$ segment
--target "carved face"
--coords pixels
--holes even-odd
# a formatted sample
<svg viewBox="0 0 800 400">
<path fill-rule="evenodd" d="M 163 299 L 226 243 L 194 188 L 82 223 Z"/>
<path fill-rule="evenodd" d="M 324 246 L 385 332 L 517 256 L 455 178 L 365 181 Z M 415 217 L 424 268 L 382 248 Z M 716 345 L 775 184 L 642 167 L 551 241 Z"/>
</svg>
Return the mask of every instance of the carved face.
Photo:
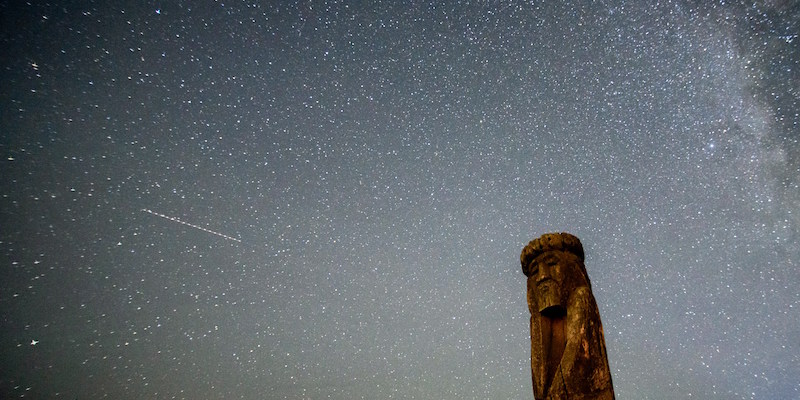
<svg viewBox="0 0 800 400">
<path fill-rule="evenodd" d="M 580 284 L 583 279 L 578 264 L 578 259 L 570 253 L 561 251 L 552 251 L 543 254 L 532 261 L 530 278 L 532 282 L 533 293 L 537 311 L 545 315 L 562 315 L 566 312 L 567 302 L 572 289 Z"/>
</svg>

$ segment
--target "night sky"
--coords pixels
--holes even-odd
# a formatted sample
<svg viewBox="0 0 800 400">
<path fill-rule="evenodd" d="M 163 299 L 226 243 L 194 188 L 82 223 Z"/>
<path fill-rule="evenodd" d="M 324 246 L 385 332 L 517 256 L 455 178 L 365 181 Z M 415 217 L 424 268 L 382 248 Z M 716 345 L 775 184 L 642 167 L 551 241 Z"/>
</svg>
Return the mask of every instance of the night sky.
<svg viewBox="0 0 800 400">
<path fill-rule="evenodd" d="M 793 1 L 757 1 L 743 5 L 723 1 L 589 2 L 566 6 L 559 1 L 385 2 L 224 2 L 203 0 L 179 2 L 0 2 L 0 318 L 0 398 L 138 399 L 531 399 L 529 320 L 519 254 L 525 244 L 543 233 L 565 231 L 580 237 L 586 250 L 586 265 L 604 325 L 609 360 L 617 399 L 800 399 L 800 75 L 800 5 Z"/>
</svg>

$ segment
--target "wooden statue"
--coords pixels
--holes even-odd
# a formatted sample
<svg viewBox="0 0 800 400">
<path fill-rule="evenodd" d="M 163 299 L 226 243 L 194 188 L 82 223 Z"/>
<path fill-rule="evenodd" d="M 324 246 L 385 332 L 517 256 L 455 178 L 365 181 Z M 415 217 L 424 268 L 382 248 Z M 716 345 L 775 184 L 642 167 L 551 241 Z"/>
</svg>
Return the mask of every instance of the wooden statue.
<svg viewBox="0 0 800 400">
<path fill-rule="evenodd" d="M 538 400 L 582 399 L 600 400 L 615 399 L 606 352 L 602 324 L 584 264 L 584 250 L 578 238 L 567 233 L 550 233 L 532 241 L 523 249 L 520 257 L 523 272 L 527 277 L 527 300 L 530 313 L 531 364 L 534 398 Z"/>
</svg>

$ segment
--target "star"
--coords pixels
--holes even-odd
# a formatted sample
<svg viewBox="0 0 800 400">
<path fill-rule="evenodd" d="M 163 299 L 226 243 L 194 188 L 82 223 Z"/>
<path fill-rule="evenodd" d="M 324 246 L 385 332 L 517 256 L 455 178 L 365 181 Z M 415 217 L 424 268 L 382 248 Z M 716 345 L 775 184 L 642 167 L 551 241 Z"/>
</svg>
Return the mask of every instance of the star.
<svg viewBox="0 0 800 400">
<path fill-rule="evenodd" d="M 39 341 L 34 339 L 32 340 L 31 341 L 31 346 L 34 346 L 38 344 L 39 342 Z"/>
</svg>

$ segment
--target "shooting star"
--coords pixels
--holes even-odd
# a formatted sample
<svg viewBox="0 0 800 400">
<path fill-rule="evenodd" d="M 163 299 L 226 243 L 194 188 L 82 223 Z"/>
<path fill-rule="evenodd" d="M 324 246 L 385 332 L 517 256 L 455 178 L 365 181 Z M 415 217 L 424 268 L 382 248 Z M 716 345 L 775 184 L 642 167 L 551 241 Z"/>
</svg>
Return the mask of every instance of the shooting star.
<svg viewBox="0 0 800 400">
<path fill-rule="evenodd" d="M 156 212 L 149 209 L 141 209 L 141 211 L 163 218 L 167 220 L 171 221 L 197 229 L 211 234 L 219 236 L 225 239 L 241 243 L 241 239 L 236 238 L 228 235 L 205 228 L 197 225 L 182 221 L 180 219 Z"/>
</svg>

